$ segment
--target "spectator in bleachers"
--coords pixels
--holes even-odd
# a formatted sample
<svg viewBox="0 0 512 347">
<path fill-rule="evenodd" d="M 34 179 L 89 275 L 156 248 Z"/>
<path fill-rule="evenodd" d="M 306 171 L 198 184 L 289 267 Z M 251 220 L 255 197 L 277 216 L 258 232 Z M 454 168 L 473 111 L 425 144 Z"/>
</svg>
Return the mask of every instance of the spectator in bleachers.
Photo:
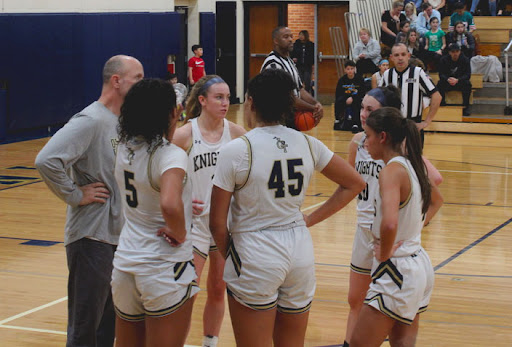
<svg viewBox="0 0 512 347">
<path fill-rule="evenodd" d="M 471 112 L 469 102 L 472 86 L 470 81 L 471 75 L 470 59 L 461 54 L 461 48 L 458 43 L 451 43 L 448 49 L 450 54 L 443 57 L 439 68 L 439 80 L 437 87 L 442 97 L 441 105 L 446 105 L 445 96 L 446 91 L 453 90 L 457 90 L 462 92 L 463 104 L 464 108 L 463 113 L 464 116 L 468 116 Z"/>
<path fill-rule="evenodd" d="M 452 43 L 457 43 L 460 45 L 462 53 L 467 57 L 471 59 L 474 55 L 475 49 L 475 40 L 472 34 L 466 31 L 466 28 L 463 22 L 459 21 L 455 23 L 455 30 L 451 32 L 446 35 L 446 43 L 448 47 Z"/>
<path fill-rule="evenodd" d="M 511 16 L 512 14 L 512 0 L 499 0 L 498 7 L 498 11 L 497 15 L 502 16 Z"/>
<path fill-rule="evenodd" d="M 497 10 L 497 0 L 488 0 L 488 5 L 491 16 L 496 16 Z M 472 0 L 472 3 L 470 12 L 473 14 L 477 13 L 477 8 L 480 2 L 480 0 Z"/>
<path fill-rule="evenodd" d="M 461 2 L 459 2 L 454 5 L 455 12 L 451 15 L 450 19 L 449 28 L 449 32 L 454 30 L 455 23 L 460 21 L 464 23 L 466 30 L 472 33 L 476 28 L 473 17 L 469 12 L 464 10 L 464 4 Z"/>
<path fill-rule="evenodd" d="M 379 70 L 372 75 L 371 88 L 374 89 L 378 87 L 385 71 L 389 69 L 389 62 L 387 59 L 383 59 L 378 63 Z"/>
<path fill-rule="evenodd" d="M 417 16 L 416 7 L 414 3 L 412 2 L 410 2 L 405 5 L 403 13 L 408 21 L 410 22 L 410 27 L 413 28 L 415 27 Z"/>
<path fill-rule="evenodd" d="M 405 16 L 402 12 L 404 6 L 402 1 L 393 1 L 392 8 L 391 10 L 386 10 L 383 14 L 381 18 L 382 25 L 381 30 L 381 42 L 390 48 L 393 46 L 396 40 L 396 36 L 399 31 L 399 25 L 401 21 L 406 20 Z"/>
<path fill-rule="evenodd" d="M 410 29 L 407 37 L 406 44 L 407 48 L 409 52 L 412 56 L 417 58 L 420 57 L 421 50 L 422 48 L 420 44 L 420 39 L 416 29 L 412 28 L 414 29 Z"/>
<path fill-rule="evenodd" d="M 428 3 L 432 5 L 433 9 L 438 11 L 441 15 L 441 17 L 443 17 L 447 14 L 445 13 L 446 7 L 446 0 L 423 0 L 422 4 L 423 3 Z"/>
<path fill-rule="evenodd" d="M 431 29 L 430 22 L 431 18 L 435 17 L 441 22 L 441 16 L 439 11 L 435 10 L 431 4 L 427 2 L 422 4 L 422 12 L 418 14 L 416 22 L 416 26 L 417 32 L 421 35 L 419 36 L 424 36 L 427 31 Z"/>
<path fill-rule="evenodd" d="M 365 90 L 364 81 L 360 74 L 356 74 L 356 66 L 355 62 L 348 60 L 345 64 L 345 74 L 338 81 L 335 94 L 335 117 L 334 130 L 350 130 L 354 133 L 361 131 L 361 126 L 359 114 L 362 100 L 365 95 Z"/>
<path fill-rule="evenodd" d="M 410 30 L 410 22 L 406 20 L 400 23 L 400 31 L 397 35 L 395 44 L 396 43 L 406 43 L 407 39 L 408 33 Z"/>
<path fill-rule="evenodd" d="M 425 33 L 425 48 L 424 57 L 425 63 L 434 63 L 434 69 L 437 70 L 438 69 L 440 60 L 442 56 L 443 51 L 446 46 L 446 42 L 445 35 L 444 31 L 439 28 L 440 22 L 438 18 L 432 17 L 430 20 L 431 29 Z"/>
<path fill-rule="evenodd" d="M 359 36 L 360 40 L 355 44 L 353 51 L 353 55 L 355 62 L 356 60 L 357 73 L 361 75 L 368 73 L 374 74 L 378 70 L 377 65 L 382 56 L 380 56 L 381 50 L 380 45 L 377 40 L 371 38 L 371 34 L 368 28 L 361 28 L 359 31 Z"/>
</svg>

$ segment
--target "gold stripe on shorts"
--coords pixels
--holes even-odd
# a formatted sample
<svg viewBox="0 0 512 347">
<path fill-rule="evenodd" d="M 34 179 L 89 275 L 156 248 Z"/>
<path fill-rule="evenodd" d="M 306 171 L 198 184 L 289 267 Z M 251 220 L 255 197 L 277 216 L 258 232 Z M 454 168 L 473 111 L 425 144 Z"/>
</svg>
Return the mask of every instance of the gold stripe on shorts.
<svg viewBox="0 0 512 347">
<path fill-rule="evenodd" d="M 250 308 L 257 311 L 266 311 L 275 308 L 277 305 L 277 299 L 274 301 L 270 303 L 266 304 L 252 304 L 248 303 L 241 299 L 235 294 L 227 287 L 227 294 L 235 298 L 240 301 L 245 305 Z"/>
<path fill-rule="evenodd" d="M 217 245 L 212 245 L 211 247 L 210 245 L 209 252 L 219 251 L 218 250 L 218 249 Z"/>
<path fill-rule="evenodd" d="M 301 314 L 306 312 L 309 311 L 312 305 L 312 302 L 311 302 L 304 307 L 300 308 L 288 308 L 281 306 L 278 305 L 277 308 L 279 312 L 287 314 Z"/>
<path fill-rule="evenodd" d="M 378 279 L 386 274 L 388 274 L 390 277 L 401 290 L 403 283 L 403 277 L 396 267 L 391 261 L 391 259 L 388 259 L 387 261 L 380 263 L 378 267 L 372 275 L 372 280 L 375 284 Z"/>
<path fill-rule="evenodd" d="M 377 301 L 377 302 L 379 306 L 379 310 L 384 314 L 391 318 L 408 325 L 411 325 L 413 321 L 409 319 L 402 317 L 388 309 L 385 305 L 382 296 L 382 294 L 376 294 L 376 295 L 370 298 L 366 298 L 364 302 L 365 304 L 369 304 L 373 301 Z"/>
<path fill-rule="evenodd" d="M 126 321 L 132 322 L 136 322 L 141 321 L 145 319 L 145 314 L 143 313 L 141 314 L 131 315 L 124 313 L 121 311 L 114 305 L 115 313 L 116 311 L 117 316 Z"/>
<path fill-rule="evenodd" d="M 236 272 L 238 277 L 240 277 L 242 267 L 242 263 L 238 254 L 234 246 L 234 244 L 232 240 L 231 239 L 229 246 L 227 254 L 229 256 L 231 256 L 232 261 L 234 265 L 234 268 Z"/>
<path fill-rule="evenodd" d="M 371 269 L 367 269 L 355 266 L 355 265 L 351 263 L 350 266 L 350 267 L 353 272 L 365 275 L 370 275 L 371 273 Z"/>
<path fill-rule="evenodd" d="M 190 298 L 192 290 L 194 287 L 198 287 L 197 283 L 194 279 L 188 286 L 187 291 L 183 298 L 176 304 L 170 307 L 161 310 L 155 311 L 150 311 L 146 310 L 146 315 L 150 317 L 160 317 L 168 315 L 173 313 L 182 307 L 186 302 Z"/>
<path fill-rule="evenodd" d="M 426 306 L 420 307 L 417 313 L 419 314 L 424 312 L 427 311 L 428 305 Z"/>
<path fill-rule="evenodd" d="M 193 247 L 193 252 L 202 258 L 206 260 L 208 256 L 209 255 L 202 252 L 197 248 L 194 245 Z"/>
</svg>

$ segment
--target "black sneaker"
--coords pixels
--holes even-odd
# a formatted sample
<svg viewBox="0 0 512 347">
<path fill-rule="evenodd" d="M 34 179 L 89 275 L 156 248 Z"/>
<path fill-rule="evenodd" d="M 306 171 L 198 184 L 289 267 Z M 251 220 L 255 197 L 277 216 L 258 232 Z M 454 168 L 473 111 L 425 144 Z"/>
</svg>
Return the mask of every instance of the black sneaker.
<svg viewBox="0 0 512 347">
<path fill-rule="evenodd" d="M 468 106 L 464 108 L 463 111 L 463 116 L 466 117 L 471 115 L 471 106 Z"/>
<path fill-rule="evenodd" d="M 335 121 L 333 128 L 333 130 L 339 130 L 339 131 L 343 130 L 342 127 L 341 123 L 339 121 Z"/>
<path fill-rule="evenodd" d="M 360 130 L 358 126 L 359 125 L 353 125 L 351 129 L 352 133 L 355 134 L 359 132 L 360 132 Z"/>
</svg>

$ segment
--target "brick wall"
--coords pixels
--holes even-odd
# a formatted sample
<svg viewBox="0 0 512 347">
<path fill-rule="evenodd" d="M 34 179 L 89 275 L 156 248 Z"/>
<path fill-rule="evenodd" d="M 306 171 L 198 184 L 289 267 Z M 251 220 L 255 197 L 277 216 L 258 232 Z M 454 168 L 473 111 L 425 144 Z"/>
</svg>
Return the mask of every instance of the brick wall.
<svg viewBox="0 0 512 347">
<path fill-rule="evenodd" d="M 288 4 L 288 26 L 292 31 L 294 40 L 298 39 L 299 32 L 302 30 L 307 30 L 309 33 L 311 41 L 314 41 L 314 4 Z"/>
</svg>

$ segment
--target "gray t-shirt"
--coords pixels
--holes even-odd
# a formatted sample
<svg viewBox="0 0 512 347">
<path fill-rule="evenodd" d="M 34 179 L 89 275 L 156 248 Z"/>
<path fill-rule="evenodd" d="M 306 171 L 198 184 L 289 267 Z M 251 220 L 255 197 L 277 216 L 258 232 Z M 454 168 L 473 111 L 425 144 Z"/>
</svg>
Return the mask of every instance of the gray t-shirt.
<svg viewBox="0 0 512 347">
<path fill-rule="evenodd" d="M 117 123 L 119 118 L 102 104 L 96 101 L 71 118 L 68 123 L 53 136 L 37 156 L 35 164 L 44 181 L 55 195 L 68 204 L 65 231 L 65 245 L 86 237 L 112 244 L 117 244 L 123 223 L 122 207 L 118 188 L 114 176 L 115 156 L 118 140 Z M 110 197 L 106 200 L 105 204 L 95 203 L 83 206 L 78 206 L 83 196 L 79 187 L 96 182 L 103 182 L 110 193 Z"/>
</svg>

